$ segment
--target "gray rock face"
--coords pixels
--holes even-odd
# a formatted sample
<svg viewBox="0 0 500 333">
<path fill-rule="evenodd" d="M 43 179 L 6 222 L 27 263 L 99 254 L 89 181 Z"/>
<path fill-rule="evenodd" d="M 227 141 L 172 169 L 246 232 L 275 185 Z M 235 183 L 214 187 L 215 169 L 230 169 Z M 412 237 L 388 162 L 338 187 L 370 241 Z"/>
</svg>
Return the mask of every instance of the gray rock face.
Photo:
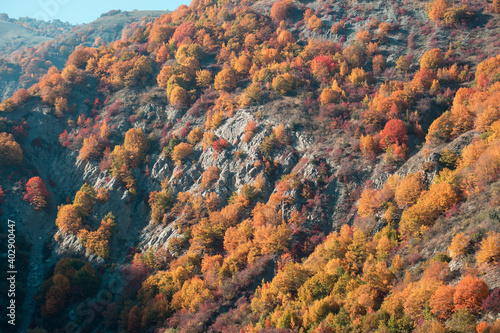
<svg viewBox="0 0 500 333">
<path fill-rule="evenodd" d="M 76 235 L 64 234 L 58 231 L 55 222 L 59 205 L 69 203 L 84 183 L 108 190 L 110 197 L 106 203 L 97 203 L 89 216 L 83 220 L 93 231 L 98 228 L 101 220 L 109 211 L 116 217 L 116 226 L 110 246 L 110 254 L 115 264 L 119 265 L 125 263 L 127 250 L 131 247 L 137 247 L 141 250 L 166 247 L 172 238 L 184 237 L 178 233 L 175 220 L 167 225 L 150 223 L 150 209 L 147 203 L 150 192 L 160 189 L 160 182 L 167 178 L 175 192 L 200 192 L 203 197 L 213 190 L 219 197 L 222 204 L 244 185 L 252 183 L 258 174 L 262 173 L 267 180 L 271 180 L 264 172 L 264 167 L 254 165 L 259 158 L 259 146 L 277 123 L 261 121 L 252 139 L 248 142 L 243 141 L 245 125 L 251 120 L 256 109 L 240 110 L 231 118 L 225 120 L 215 132 L 217 137 L 227 139 L 229 147 L 217 154 L 211 147 L 203 150 L 200 144 L 196 145 L 191 156 L 179 167 L 159 152 L 153 152 L 149 157 L 151 169 L 147 176 L 143 166 L 132 172 L 137 182 L 137 194 L 133 195 L 107 171 L 101 172 L 98 161 L 85 161 L 77 158 L 78 152 L 62 147 L 57 138 L 67 127 L 65 120 L 54 117 L 51 109 L 34 105 L 10 116 L 15 120 L 25 118 L 31 128 L 26 139 L 25 158 L 34 175 L 39 175 L 48 183 L 51 197 L 48 208 L 40 213 L 32 209 L 19 209 L 27 205 L 22 199 L 24 189 L 22 185 L 9 187 L 16 193 L 8 193 L 8 198 L 16 198 L 3 206 L 5 216 L 23 222 L 20 228 L 32 244 L 30 264 L 32 268 L 28 281 L 27 299 L 31 299 L 43 281 L 45 273 L 62 257 L 81 257 L 96 265 L 106 264 L 104 259 L 87 252 Z M 292 172 L 299 159 L 292 151 L 309 149 L 313 142 L 305 136 L 291 133 L 292 145 L 274 150 L 273 157 L 280 164 L 275 177 Z M 159 119 L 176 123 L 180 119 L 179 127 L 193 117 L 181 113 L 172 107 L 162 108 L 150 103 L 140 107 L 144 119 Z M 203 172 L 214 165 L 220 169 L 220 176 L 216 183 L 208 190 L 201 189 L 200 184 Z M 29 318 L 34 310 L 34 302 L 27 301 L 24 317 Z M 129 125 L 121 120 L 115 130 L 124 133 Z M 34 139 L 41 141 L 40 145 L 29 144 Z M 52 249 L 49 253 L 42 251 L 44 245 Z M 242 153 L 241 159 L 234 159 L 237 151 Z M 145 122 L 138 122 L 133 126 L 144 127 Z M 130 98 L 119 93 L 120 98 Z M 288 206 L 284 213 L 291 213 Z M 174 173 L 181 174 L 176 179 Z M 83 112 L 85 107 L 79 105 Z"/>
<path fill-rule="evenodd" d="M 143 229 L 139 237 L 140 243 L 140 247 L 144 249 L 154 248 L 159 249 L 168 246 L 169 241 L 174 238 L 183 237 L 178 232 L 174 224 L 170 224 L 166 226 L 150 224 L 150 225 Z"/>
</svg>

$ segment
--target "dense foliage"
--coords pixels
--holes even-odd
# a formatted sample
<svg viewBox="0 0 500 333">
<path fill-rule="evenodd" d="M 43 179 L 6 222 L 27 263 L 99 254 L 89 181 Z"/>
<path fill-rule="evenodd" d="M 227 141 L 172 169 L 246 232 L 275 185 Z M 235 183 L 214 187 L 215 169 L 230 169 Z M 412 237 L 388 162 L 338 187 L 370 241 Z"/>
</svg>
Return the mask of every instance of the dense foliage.
<svg viewBox="0 0 500 333">
<path fill-rule="evenodd" d="M 62 67 L 39 65 L 35 83 L 2 102 L 0 125 L 0 171 L 7 173 L 26 160 L 29 170 L 18 170 L 16 175 L 28 174 L 24 199 L 40 210 L 50 201 L 47 187 L 31 165 L 31 156 L 56 148 L 37 138 L 25 141 L 31 130 L 17 115 L 34 105 L 43 105 L 44 116 L 54 119 L 60 127 L 58 152 L 72 155 L 86 175 L 82 186 L 58 202 L 55 243 L 62 246 L 75 240 L 105 277 L 119 267 L 129 271 L 119 286 L 119 297 L 113 296 L 89 327 L 124 332 L 426 332 L 499 332 L 500 215 L 500 57 L 475 54 L 481 44 L 499 54 L 497 2 L 452 4 L 444 0 L 430 1 L 425 8 L 391 1 L 392 10 L 405 19 L 393 19 L 380 15 L 370 3 L 277 0 L 273 2 L 195 0 L 148 23 L 138 22 L 123 29 L 121 41 L 81 45 L 68 54 Z M 92 265 L 78 259 L 61 259 L 39 293 L 36 325 L 57 333 L 76 304 L 96 291 L 99 281 Z M 137 213 L 147 212 L 149 219 L 121 229 L 120 213 L 109 207 L 132 205 Z M 475 50 L 461 42 L 461 32 L 477 39 Z M 141 238 L 152 234 L 151 239 L 166 239 L 160 246 L 151 246 Z M 438 42 L 438 35 L 446 36 L 446 45 Z M 245 181 L 230 181 L 233 173 Z"/>
</svg>

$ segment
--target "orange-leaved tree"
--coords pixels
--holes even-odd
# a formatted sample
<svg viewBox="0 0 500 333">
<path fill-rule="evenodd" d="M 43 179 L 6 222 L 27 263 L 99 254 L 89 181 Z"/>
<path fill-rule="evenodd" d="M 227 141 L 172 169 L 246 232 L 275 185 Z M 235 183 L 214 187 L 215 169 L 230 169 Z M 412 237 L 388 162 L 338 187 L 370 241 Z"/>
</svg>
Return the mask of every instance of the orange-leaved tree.
<svg viewBox="0 0 500 333">
<path fill-rule="evenodd" d="M 399 208 L 404 209 L 408 208 L 417 202 L 422 193 L 425 189 L 423 174 L 421 173 L 411 173 L 406 176 L 397 186 L 394 194 L 396 203 L 398 204 Z"/>
<path fill-rule="evenodd" d="M 446 11 L 449 7 L 449 3 L 445 0 L 435 0 L 433 1 L 427 5 L 427 11 L 429 18 L 435 21 L 438 21 L 444 18 L 444 15 Z"/>
<path fill-rule="evenodd" d="M 489 231 L 486 238 L 482 241 L 480 245 L 480 249 L 476 255 L 476 259 L 478 263 L 490 263 L 497 264 L 500 260 L 500 234 L 496 232 Z"/>
<path fill-rule="evenodd" d="M 129 152 L 130 163 L 130 167 L 133 169 L 137 168 L 146 155 L 148 148 L 148 143 L 146 138 L 141 128 L 130 128 L 126 133 L 123 147 Z"/>
<path fill-rule="evenodd" d="M 214 85 L 215 89 L 218 90 L 229 92 L 235 89 L 237 85 L 237 79 L 236 72 L 234 69 L 230 68 L 224 68 L 217 74 L 215 78 Z"/>
<path fill-rule="evenodd" d="M 206 189 L 215 183 L 219 178 L 220 171 L 218 167 L 216 166 L 211 166 L 203 173 L 202 177 L 201 186 L 204 189 Z"/>
<path fill-rule="evenodd" d="M 82 217 L 88 216 L 92 210 L 94 205 L 96 201 L 96 197 L 97 193 L 94 187 L 85 183 L 79 190 L 75 195 L 75 198 L 73 204 L 74 209 L 78 212 L 78 214 Z"/>
<path fill-rule="evenodd" d="M 461 232 L 456 234 L 453 238 L 451 243 L 448 249 L 451 258 L 454 259 L 465 254 L 470 242 L 469 237 L 466 236 L 465 233 Z"/>
<path fill-rule="evenodd" d="M 420 68 L 423 68 L 435 71 L 444 65 L 444 60 L 445 56 L 444 52 L 440 49 L 436 48 L 430 50 L 425 53 L 424 54 L 420 60 Z"/>
<path fill-rule="evenodd" d="M 58 212 L 56 220 L 56 224 L 61 232 L 65 233 L 69 233 L 76 234 L 82 227 L 82 221 L 80 216 L 77 211 L 73 205 L 63 205 L 58 207 Z"/>
<path fill-rule="evenodd" d="M 454 300 L 455 310 L 464 309 L 464 308 L 473 313 L 478 313 L 481 308 L 483 300 L 487 298 L 489 294 L 489 290 L 488 286 L 482 279 L 475 277 L 471 275 L 466 275 L 458 284 L 454 296 Z"/>
<path fill-rule="evenodd" d="M 192 152 L 192 150 L 193 146 L 191 144 L 183 142 L 184 143 L 180 143 L 176 146 L 174 148 L 172 152 L 172 160 L 173 160 L 179 165 L 181 164 L 183 160 L 189 156 Z"/>
<path fill-rule="evenodd" d="M 80 150 L 78 158 L 84 160 L 94 159 L 98 159 L 101 155 L 103 151 L 104 147 L 104 145 L 97 136 L 98 135 L 91 135 L 90 137 L 86 138 L 84 138 L 83 144 Z"/>
<path fill-rule="evenodd" d="M 115 224 L 115 218 L 112 213 L 108 213 L 102 220 L 99 228 L 95 231 L 90 231 L 83 229 L 79 232 L 78 236 L 80 240 L 84 246 L 89 252 L 94 253 L 101 257 L 105 259 L 109 258 L 110 251 L 109 244 Z"/>
<path fill-rule="evenodd" d="M 443 285 L 436 290 L 430 301 L 430 306 L 432 313 L 440 319 L 445 320 L 450 317 L 454 310 L 454 301 L 455 287 L 450 285 L 451 286 L 447 286 Z"/>
<path fill-rule="evenodd" d="M 292 0 L 277 0 L 279 1 L 275 2 L 271 8 L 271 12 L 270 15 L 275 21 L 280 22 L 286 19 L 290 14 L 293 7 L 293 3 Z"/>
<path fill-rule="evenodd" d="M 0 135 L 0 165 L 16 165 L 22 162 L 23 154 L 21 147 L 15 140 L 12 134 L 7 133 L 3 131 Z"/>
<path fill-rule="evenodd" d="M 245 127 L 244 137 L 243 141 L 246 143 L 250 141 L 254 135 L 255 132 L 257 127 L 257 124 L 255 120 L 250 120 Z"/>
<path fill-rule="evenodd" d="M 200 141 L 202 140 L 203 136 L 203 130 L 201 130 L 199 126 L 198 126 L 193 129 L 190 132 L 187 137 L 187 141 L 188 140 L 190 144 L 195 145 Z"/>
</svg>

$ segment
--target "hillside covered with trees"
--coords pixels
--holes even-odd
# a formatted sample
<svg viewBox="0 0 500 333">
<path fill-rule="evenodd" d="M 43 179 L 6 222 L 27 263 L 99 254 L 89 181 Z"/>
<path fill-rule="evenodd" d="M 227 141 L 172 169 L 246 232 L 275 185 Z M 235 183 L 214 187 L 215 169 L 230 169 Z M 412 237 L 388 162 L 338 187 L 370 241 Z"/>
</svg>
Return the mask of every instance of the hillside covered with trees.
<svg viewBox="0 0 500 333">
<path fill-rule="evenodd" d="M 406 1 L 193 0 L 191 4 L 154 18 L 149 17 L 125 24 L 101 37 L 91 24 L 0 61 L 0 79 L 16 87 L 15 91 L 4 90 L 0 110 L 0 206 L 5 234 L 7 219 L 18 221 L 18 262 L 25 274 L 18 276 L 19 327 L 2 326 L 2 331 L 53 332 L 325 332 L 431 332 L 498 333 L 500 324 L 500 1 Z M 109 12 L 100 18 L 120 21 L 120 12 Z"/>
</svg>

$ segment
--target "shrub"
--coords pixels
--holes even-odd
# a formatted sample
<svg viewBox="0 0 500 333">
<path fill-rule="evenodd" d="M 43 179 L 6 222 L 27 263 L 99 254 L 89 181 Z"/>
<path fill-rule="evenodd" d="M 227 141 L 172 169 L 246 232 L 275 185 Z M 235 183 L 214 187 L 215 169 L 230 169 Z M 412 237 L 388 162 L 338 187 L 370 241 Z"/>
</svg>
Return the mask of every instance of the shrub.
<svg viewBox="0 0 500 333">
<path fill-rule="evenodd" d="M 460 309 L 453 314 L 451 319 L 448 323 L 447 327 L 448 326 L 451 332 L 463 333 L 476 332 L 475 328 L 476 326 L 476 317 L 465 309 Z"/>
<path fill-rule="evenodd" d="M 482 306 L 483 310 L 490 313 L 495 315 L 496 314 L 500 313 L 500 288 L 496 287 L 498 288 L 493 289 L 489 296 L 483 301 Z"/>
<path fill-rule="evenodd" d="M 319 79 L 322 80 L 328 79 L 333 73 L 334 70 L 336 66 L 336 63 L 334 62 L 332 57 L 324 56 L 316 56 L 311 62 L 311 73 Z"/>
<path fill-rule="evenodd" d="M 213 141 L 212 146 L 212 147 L 216 153 L 221 153 L 222 151 L 223 150 L 229 147 L 229 145 L 228 141 L 223 138 L 219 138 L 218 140 Z"/>
<path fill-rule="evenodd" d="M 245 127 L 244 137 L 243 141 L 246 143 L 250 141 L 254 135 L 255 131 L 256 131 L 257 125 L 256 121 L 252 120 L 250 120 Z"/>
</svg>

